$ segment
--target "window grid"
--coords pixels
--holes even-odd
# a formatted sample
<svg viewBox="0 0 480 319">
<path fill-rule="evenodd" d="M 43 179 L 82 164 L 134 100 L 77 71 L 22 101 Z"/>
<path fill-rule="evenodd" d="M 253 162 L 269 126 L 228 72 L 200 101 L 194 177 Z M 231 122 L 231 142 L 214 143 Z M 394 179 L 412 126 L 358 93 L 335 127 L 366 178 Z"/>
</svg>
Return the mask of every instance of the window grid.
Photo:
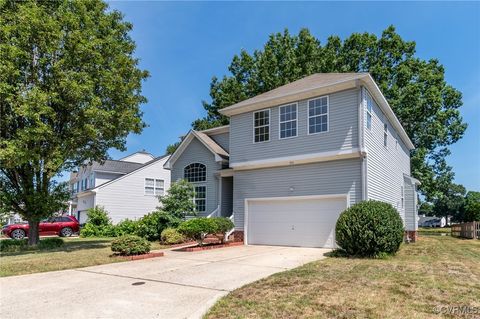
<svg viewBox="0 0 480 319">
<path fill-rule="evenodd" d="M 308 130 L 309 134 L 313 134 L 317 133 L 326 132 L 328 131 L 328 98 L 327 96 L 308 101 L 308 122 L 309 128 Z"/>
<path fill-rule="evenodd" d="M 367 128 L 370 129 L 371 129 L 372 119 L 372 114 L 373 102 L 372 97 L 368 93 L 368 91 L 366 95 L 367 105 Z"/>
<path fill-rule="evenodd" d="M 193 163 L 185 167 L 184 172 L 184 178 L 189 182 L 195 183 L 196 182 L 205 182 L 206 180 L 206 167 L 204 164 L 198 163 Z"/>
<path fill-rule="evenodd" d="M 280 139 L 284 138 L 295 137 L 297 136 L 297 104 L 290 104 L 292 105 L 281 106 L 279 114 L 280 114 Z"/>
<path fill-rule="evenodd" d="M 255 143 L 269 141 L 270 125 L 270 110 L 262 110 L 264 111 L 259 111 L 254 113 L 254 141 Z"/>
<path fill-rule="evenodd" d="M 200 212 L 204 212 L 206 209 L 206 186 L 195 186 L 195 197 L 194 199 L 196 207 L 196 211 Z"/>
<path fill-rule="evenodd" d="M 164 195 L 164 180 L 151 178 L 145 178 L 145 195 L 155 196 Z"/>
</svg>

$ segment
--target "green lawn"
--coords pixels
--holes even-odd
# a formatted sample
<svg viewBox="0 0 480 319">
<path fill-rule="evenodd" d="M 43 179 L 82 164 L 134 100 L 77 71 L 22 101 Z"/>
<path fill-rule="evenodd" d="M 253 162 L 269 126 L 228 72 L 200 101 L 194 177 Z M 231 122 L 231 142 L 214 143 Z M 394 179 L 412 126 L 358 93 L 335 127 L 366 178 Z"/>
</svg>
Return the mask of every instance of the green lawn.
<svg viewBox="0 0 480 319">
<path fill-rule="evenodd" d="M 462 318 L 457 315 L 436 314 L 435 306 L 467 306 L 480 307 L 480 240 L 465 240 L 444 236 L 421 237 L 417 243 L 402 246 L 401 250 L 396 256 L 381 260 L 345 258 L 329 258 L 307 264 L 301 267 L 274 275 L 236 290 L 220 300 L 207 314 L 206 318 L 380 318 Z"/>
<path fill-rule="evenodd" d="M 119 257 L 111 257 L 112 253 L 110 248 L 110 244 L 113 238 L 67 238 L 63 247 L 51 250 L 33 251 L 29 251 L 13 253 L 0 253 L 0 277 L 35 273 L 76 268 L 103 264 L 127 261 L 123 258 Z M 152 242 L 152 250 L 164 248 L 167 246 L 162 246 L 157 242 Z"/>
</svg>

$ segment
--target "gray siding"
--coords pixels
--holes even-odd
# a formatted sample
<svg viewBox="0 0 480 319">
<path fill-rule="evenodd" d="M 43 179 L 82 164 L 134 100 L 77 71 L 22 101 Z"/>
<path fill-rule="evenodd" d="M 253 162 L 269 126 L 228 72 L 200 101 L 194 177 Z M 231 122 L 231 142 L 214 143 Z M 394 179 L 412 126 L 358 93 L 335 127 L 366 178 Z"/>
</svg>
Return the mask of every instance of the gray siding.
<svg viewBox="0 0 480 319">
<path fill-rule="evenodd" d="M 229 134 L 228 132 L 226 133 L 217 134 L 209 135 L 209 136 L 226 151 L 229 152 Z"/>
<path fill-rule="evenodd" d="M 361 201 L 361 163 L 360 159 L 350 159 L 327 162 L 292 166 L 276 168 L 270 168 L 241 171 L 235 171 L 234 178 L 234 186 L 233 205 L 235 217 L 235 226 L 237 230 L 243 230 L 244 226 L 244 199 L 249 198 L 280 197 L 289 196 L 323 195 L 334 194 L 349 194 L 351 204 Z"/>
<path fill-rule="evenodd" d="M 317 134 L 308 135 L 308 100 L 298 101 L 298 136 L 286 139 L 279 139 L 279 107 L 270 107 L 270 142 L 253 143 L 253 112 L 249 112 L 232 116 L 230 120 L 231 147 L 230 156 L 230 163 L 233 163 L 279 157 L 321 152 L 343 150 L 358 147 L 358 107 L 359 103 L 358 90 L 354 89 L 335 93 L 329 95 L 329 131 Z"/>
<path fill-rule="evenodd" d="M 405 229 L 413 231 L 418 229 L 418 224 L 417 217 L 416 200 L 416 190 L 415 185 L 412 184 L 408 178 L 405 178 Z"/>
<path fill-rule="evenodd" d="M 376 103 L 374 102 L 372 110 L 372 121 L 371 130 L 366 127 L 366 118 L 367 106 L 366 99 L 364 99 L 364 132 L 365 146 L 367 150 L 367 198 L 391 203 L 399 212 L 405 222 L 405 215 L 404 208 L 401 207 L 401 187 L 404 183 L 404 174 L 410 175 L 410 153 L 387 118 Z M 384 123 L 388 123 L 388 132 L 387 147 L 384 146 Z M 363 95 L 365 97 L 368 91 L 364 90 Z"/>
<path fill-rule="evenodd" d="M 207 189 L 207 194 L 206 211 L 200 214 L 202 216 L 206 216 L 216 209 L 218 205 L 218 198 L 217 194 L 218 190 L 218 180 L 214 173 L 222 166 L 215 161 L 214 154 L 207 149 L 201 142 L 194 138 L 192 141 L 180 156 L 175 162 L 171 170 L 172 176 L 172 181 L 176 181 L 180 179 L 184 178 L 184 167 L 190 164 L 197 162 L 206 165 L 207 173 L 207 179 L 206 183 L 193 183 L 200 185 L 206 185 Z"/>
</svg>

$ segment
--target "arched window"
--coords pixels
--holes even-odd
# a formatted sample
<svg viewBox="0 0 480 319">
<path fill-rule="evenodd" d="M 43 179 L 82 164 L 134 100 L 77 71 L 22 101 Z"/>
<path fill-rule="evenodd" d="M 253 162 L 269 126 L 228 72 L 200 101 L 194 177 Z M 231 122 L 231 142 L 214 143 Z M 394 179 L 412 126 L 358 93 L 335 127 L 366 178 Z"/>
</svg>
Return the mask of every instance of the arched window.
<svg viewBox="0 0 480 319">
<path fill-rule="evenodd" d="M 190 164 L 184 168 L 184 178 L 189 182 L 205 182 L 206 180 L 206 167 L 204 164 L 198 163 L 194 163 Z"/>
</svg>

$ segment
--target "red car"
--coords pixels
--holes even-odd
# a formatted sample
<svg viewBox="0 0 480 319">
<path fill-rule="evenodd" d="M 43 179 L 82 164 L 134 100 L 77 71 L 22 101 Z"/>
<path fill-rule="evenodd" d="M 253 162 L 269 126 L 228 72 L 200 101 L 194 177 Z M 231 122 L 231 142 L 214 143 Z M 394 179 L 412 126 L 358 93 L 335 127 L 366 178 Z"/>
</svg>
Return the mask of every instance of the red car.
<svg viewBox="0 0 480 319">
<path fill-rule="evenodd" d="M 78 232 L 79 230 L 79 223 L 77 219 L 73 216 L 64 216 L 60 217 L 56 217 L 45 220 L 39 223 L 39 235 L 58 235 L 62 237 L 69 237 Z M 21 223 L 17 224 L 13 224 L 3 227 L 2 232 L 7 236 L 13 239 L 22 239 L 28 236 L 29 227 L 28 223 Z"/>
</svg>

